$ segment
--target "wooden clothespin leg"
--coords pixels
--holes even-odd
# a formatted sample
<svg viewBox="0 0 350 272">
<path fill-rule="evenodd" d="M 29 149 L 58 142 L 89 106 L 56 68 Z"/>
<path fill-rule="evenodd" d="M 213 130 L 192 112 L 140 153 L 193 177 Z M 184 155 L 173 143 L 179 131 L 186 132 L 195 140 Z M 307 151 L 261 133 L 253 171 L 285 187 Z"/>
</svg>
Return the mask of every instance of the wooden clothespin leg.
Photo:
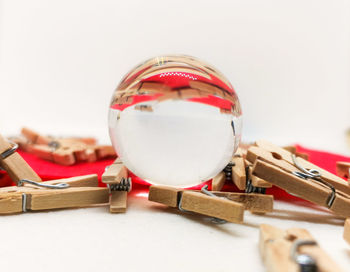
<svg viewBox="0 0 350 272">
<path fill-rule="evenodd" d="M 343 271 L 318 245 L 314 238 L 310 234 L 307 230 L 303 229 L 294 228 L 283 230 L 270 225 L 263 225 L 260 226 L 260 239 L 259 246 L 261 255 L 268 272 L 277 272 L 286 271 L 291 272 L 308 271 L 337 272 Z"/>
<path fill-rule="evenodd" d="M 12 180 L 16 183 L 20 180 L 25 179 L 29 179 L 35 181 L 41 181 L 40 177 L 36 173 L 16 151 L 17 147 L 17 144 L 12 144 L 5 139 L 5 138 L 0 135 L 0 167 L 4 169 L 8 173 Z"/>
<path fill-rule="evenodd" d="M 18 186 L 13 186 L 0 188 L 0 214 L 10 214 L 31 211 L 46 210 L 66 208 L 70 208 L 85 207 L 97 204 L 104 204 L 108 203 L 109 197 L 109 192 L 107 188 L 102 188 L 98 187 L 98 180 L 97 175 L 85 175 L 87 176 L 82 176 L 64 179 L 54 180 L 43 182 L 37 182 L 25 179 L 20 181 Z"/>
<path fill-rule="evenodd" d="M 284 149 L 264 141 L 258 141 L 256 146 L 250 147 L 247 154 L 247 160 L 253 164 L 252 173 L 258 177 L 264 179 L 288 192 L 314 203 L 328 208 L 336 214 L 343 217 L 350 217 L 350 187 L 348 183 L 341 178 L 322 169 L 301 158 L 297 158 L 291 153 Z"/>
<path fill-rule="evenodd" d="M 183 211 L 188 211 L 224 220 L 230 222 L 239 223 L 243 222 L 244 206 L 243 204 L 220 197 L 212 196 L 196 191 L 188 191 L 172 187 L 162 186 L 156 186 L 154 185 L 150 187 L 149 196 L 148 200 L 164 204 L 171 207 L 178 208 Z"/>
<path fill-rule="evenodd" d="M 344 238 L 350 245 L 350 218 L 345 221 L 344 230 Z"/>
<path fill-rule="evenodd" d="M 254 193 L 242 193 L 222 192 L 218 192 L 212 191 L 212 193 L 219 197 L 224 197 L 232 201 L 239 202 L 237 203 L 242 203 L 244 206 L 245 210 L 248 210 L 253 213 L 263 214 L 268 213 L 273 211 L 273 203 L 274 197 L 271 195 L 260 194 Z"/>
<path fill-rule="evenodd" d="M 102 182 L 108 185 L 111 194 L 110 199 L 110 213 L 121 213 L 126 212 L 127 206 L 127 195 L 131 188 L 131 178 L 128 178 L 128 173 L 127 169 L 123 164 L 119 158 L 114 163 L 107 168 L 106 169 L 102 176 Z"/>
</svg>

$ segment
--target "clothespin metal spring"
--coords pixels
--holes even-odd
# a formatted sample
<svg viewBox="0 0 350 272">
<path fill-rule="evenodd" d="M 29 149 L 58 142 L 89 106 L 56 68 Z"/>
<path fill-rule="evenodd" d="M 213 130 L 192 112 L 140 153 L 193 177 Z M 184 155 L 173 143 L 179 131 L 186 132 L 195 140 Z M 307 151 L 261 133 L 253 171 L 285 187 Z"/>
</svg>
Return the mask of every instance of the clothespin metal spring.
<svg viewBox="0 0 350 272">
<path fill-rule="evenodd" d="M 110 191 L 125 191 L 130 192 L 132 188 L 132 182 L 131 178 L 122 178 L 120 182 L 118 183 L 113 183 L 106 185 L 109 187 Z"/>
<path fill-rule="evenodd" d="M 300 272 L 316 272 L 318 271 L 316 262 L 314 258 L 309 255 L 305 254 L 298 254 L 298 250 L 301 246 L 306 245 L 317 245 L 317 242 L 312 240 L 307 240 L 297 239 L 292 245 L 290 253 L 291 258 L 298 264 L 300 268 Z"/>
<path fill-rule="evenodd" d="M 12 145 L 12 147 L 6 150 L 2 153 L 1 152 L 0 157 L 3 161 L 5 159 L 14 153 L 15 153 L 18 148 L 18 144 L 15 143 L 11 141 L 8 142 Z"/>
<path fill-rule="evenodd" d="M 24 186 L 24 183 L 26 183 L 34 185 L 40 187 L 51 189 L 64 189 L 69 187 L 69 184 L 65 183 L 61 183 L 53 185 L 54 184 L 44 184 L 30 180 L 24 179 L 18 181 L 17 186 Z"/>
<path fill-rule="evenodd" d="M 33 181 L 31 180 L 23 179 L 18 181 L 17 186 L 21 187 L 22 186 L 26 183 L 40 187 L 50 189 L 64 189 L 70 187 L 69 184 L 65 183 L 61 183 L 53 185 L 54 184 L 42 184 L 38 182 Z M 22 193 L 22 211 L 25 212 L 27 211 L 26 205 L 27 201 L 27 197 L 26 193 Z"/>
<path fill-rule="evenodd" d="M 332 207 L 332 205 L 335 199 L 336 195 L 336 191 L 333 185 L 332 185 L 321 178 L 321 173 L 316 169 L 312 169 L 308 170 L 303 167 L 299 164 L 295 155 L 296 154 L 290 154 L 292 155 L 292 159 L 294 164 L 301 172 L 295 171 L 292 173 L 296 176 L 300 178 L 307 179 L 309 178 L 319 182 L 326 186 L 330 188 L 332 192 L 328 199 L 327 204 L 328 208 Z"/>
</svg>

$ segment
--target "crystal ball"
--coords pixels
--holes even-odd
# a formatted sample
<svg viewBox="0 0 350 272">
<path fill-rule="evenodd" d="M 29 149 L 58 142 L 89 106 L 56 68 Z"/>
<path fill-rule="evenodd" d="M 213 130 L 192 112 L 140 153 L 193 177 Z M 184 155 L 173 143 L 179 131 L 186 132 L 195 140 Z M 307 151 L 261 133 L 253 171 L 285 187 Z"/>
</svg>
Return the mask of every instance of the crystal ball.
<svg viewBox="0 0 350 272">
<path fill-rule="evenodd" d="M 118 155 L 129 170 L 137 176 L 149 183 L 167 185 L 178 187 L 189 187 L 197 185 L 214 177 L 229 163 L 241 140 L 242 114 L 240 104 L 236 93 L 229 81 L 217 70 L 211 66 L 193 57 L 180 55 L 169 55 L 150 59 L 133 68 L 122 80 L 113 94 L 109 110 L 109 130 L 112 143 Z"/>
</svg>

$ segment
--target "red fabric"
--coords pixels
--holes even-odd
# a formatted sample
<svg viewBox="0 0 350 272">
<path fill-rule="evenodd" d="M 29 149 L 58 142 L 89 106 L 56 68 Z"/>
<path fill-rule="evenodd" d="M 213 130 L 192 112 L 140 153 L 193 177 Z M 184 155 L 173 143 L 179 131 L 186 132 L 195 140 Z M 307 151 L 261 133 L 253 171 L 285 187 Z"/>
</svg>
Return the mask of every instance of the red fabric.
<svg viewBox="0 0 350 272">
<path fill-rule="evenodd" d="M 37 173 L 44 180 L 49 180 L 89 174 L 98 174 L 99 178 L 100 179 L 105 167 L 113 163 L 113 160 L 103 160 L 92 163 L 81 163 L 71 166 L 64 166 L 40 159 L 34 155 L 25 152 L 19 151 L 20 154 Z M 297 152 L 308 153 L 311 162 L 327 170 L 332 173 L 336 174 L 336 161 L 346 161 L 350 162 L 350 157 L 347 157 L 327 152 L 319 151 L 306 148 L 296 144 Z M 274 195 L 276 199 L 295 200 L 299 200 L 298 198 L 290 195 L 278 188 L 274 187 L 270 189 L 267 189 L 267 193 Z M 147 189 L 148 186 L 146 182 L 135 176 L 131 172 L 131 176 L 133 180 L 133 188 L 138 190 Z M 6 173 L 2 171 L 0 174 L 0 187 L 14 185 Z M 238 191 L 236 187 L 232 184 L 226 184 L 223 189 L 226 191 Z M 203 186 L 202 185 L 195 187 L 197 189 Z M 100 183 L 101 187 L 105 184 Z M 210 181 L 206 183 L 210 185 Z"/>
</svg>

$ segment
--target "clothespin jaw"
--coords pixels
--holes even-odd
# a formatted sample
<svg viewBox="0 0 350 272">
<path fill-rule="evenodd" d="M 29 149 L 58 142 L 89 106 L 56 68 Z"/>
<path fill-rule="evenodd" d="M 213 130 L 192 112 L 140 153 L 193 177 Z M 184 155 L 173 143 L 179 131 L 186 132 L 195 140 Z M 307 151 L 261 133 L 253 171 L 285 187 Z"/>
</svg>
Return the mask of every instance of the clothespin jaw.
<svg viewBox="0 0 350 272">
<path fill-rule="evenodd" d="M 188 191 L 176 188 L 165 186 L 151 185 L 149 193 L 149 200 L 155 202 L 161 203 L 171 207 L 178 208 L 183 211 L 188 211 L 224 220 L 235 223 L 243 223 L 244 206 L 243 204 L 220 197 L 213 197 L 197 191 Z"/>
<path fill-rule="evenodd" d="M 336 165 L 336 169 L 337 175 L 343 178 L 349 179 L 350 181 L 350 162 L 337 162 Z"/>
<path fill-rule="evenodd" d="M 339 272 L 343 270 L 318 246 L 316 241 L 307 230 L 303 229 L 294 228 L 283 230 L 270 225 L 261 224 L 260 229 L 260 238 L 259 245 L 260 253 L 267 269 L 270 272 L 275 272 L 286 271 L 291 272 L 308 271 L 313 272 L 320 271 Z"/>
<path fill-rule="evenodd" d="M 350 245 L 350 218 L 349 218 L 345 221 L 344 230 L 344 236 L 343 234 L 345 241 L 347 241 Z"/>
<path fill-rule="evenodd" d="M 10 214 L 24 212 L 31 210 L 32 211 L 68 208 L 85 207 L 97 204 L 104 204 L 108 203 L 109 197 L 109 193 L 107 188 L 102 188 L 98 187 L 98 180 L 97 175 L 88 175 L 64 179 L 54 180 L 39 183 L 28 180 L 21 180 L 20 182 L 21 186 L 13 186 L 0 188 L 0 214 Z"/>
<path fill-rule="evenodd" d="M 317 204 L 328 208 L 338 215 L 345 217 L 350 217 L 350 198 L 348 195 L 350 188 L 346 181 L 320 168 L 301 158 L 296 159 L 291 153 L 279 147 L 263 141 L 259 141 L 256 146 L 250 147 L 247 154 L 247 160 L 253 164 L 252 173 L 258 177 L 268 181 L 273 184 L 285 190 L 290 193 Z"/>
<path fill-rule="evenodd" d="M 110 213 L 121 213 L 126 212 L 127 206 L 127 195 L 131 188 L 131 178 L 128 178 L 128 171 L 126 167 L 125 167 L 120 159 L 116 159 L 114 163 L 108 167 L 106 169 L 102 176 L 102 182 L 106 184 L 109 187 L 111 195 L 110 198 Z"/>
<path fill-rule="evenodd" d="M 17 147 L 17 144 L 12 144 L 6 140 L 3 136 L 0 135 L 0 167 L 4 169 L 15 183 L 22 179 L 30 179 L 36 181 L 41 181 L 40 177 L 36 173 L 16 151 Z"/>
</svg>

